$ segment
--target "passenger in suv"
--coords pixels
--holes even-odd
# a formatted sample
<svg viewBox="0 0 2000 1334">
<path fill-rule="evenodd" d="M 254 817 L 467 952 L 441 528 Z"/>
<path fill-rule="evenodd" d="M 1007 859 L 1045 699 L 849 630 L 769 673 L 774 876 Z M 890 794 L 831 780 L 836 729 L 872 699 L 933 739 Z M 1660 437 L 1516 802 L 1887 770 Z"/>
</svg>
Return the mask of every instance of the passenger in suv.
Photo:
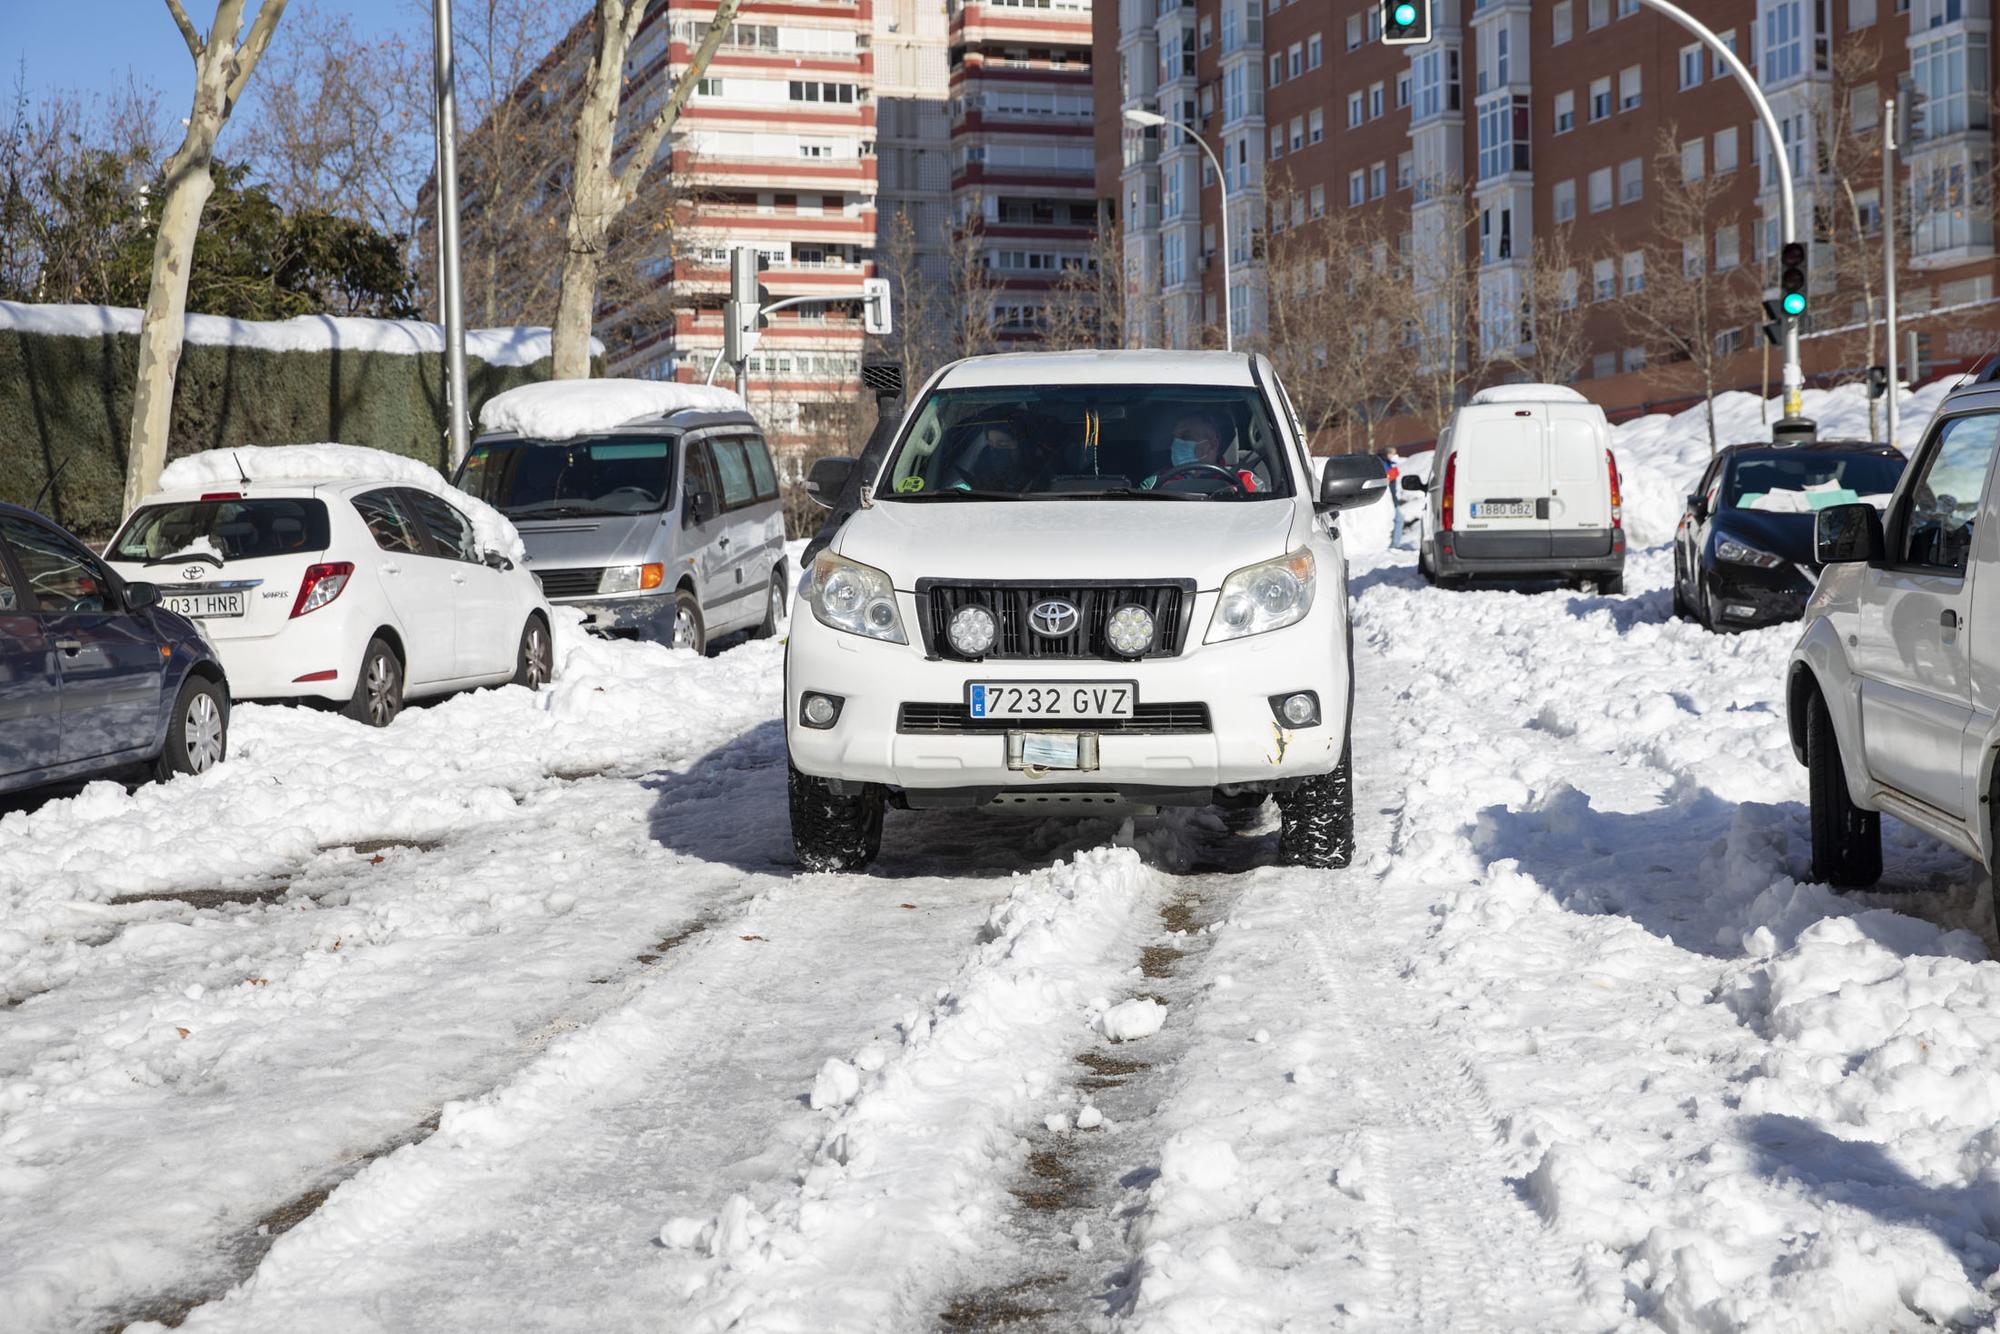
<svg viewBox="0 0 2000 1334">
<path fill-rule="evenodd" d="M 1993 867 L 1996 854 L 1995 816 L 2000 810 L 2000 723 L 1995 720 L 2000 680 L 2000 531 L 1976 517 L 1993 506 L 1995 444 L 2000 441 L 2000 360 L 1987 371 L 1945 397 L 1883 512 L 1864 502 L 1830 506 L 1816 515 L 1816 559 L 1825 567 L 1805 612 L 1803 633 L 1791 657 L 1787 698 L 1792 747 L 1809 770 L 1814 876 L 1838 887 L 1874 884 L 1881 874 L 1880 813 L 1885 811 Z"/>
<path fill-rule="evenodd" d="M 864 492 L 864 502 L 812 562 L 788 642 L 785 690 L 792 832 L 800 863 L 812 869 L 859 869 L 877 854 L 885 805 L 915 810 L 996 805 L 1253 804 L 1274 795 L 1282 811 L 1281 854 L 1292 863 L 1343 867 L 1352 854 L 1349 724 L 1351 685 L 1345 562 L 1333 514 L 1386 492 L 1384 467 L 1371 455 L 1328 458 L 1317 489 L 1303 438 L 1268 360 L 1222 353 L 1015 353 L 956 362 L 932 379 Z M 1188 417 L 1205 418 L 1219 437 L 1213 457 L 1161 458 L 1160 447 Z M 1024 434 L 1017 469 L 981 469 L 978 457 L 997 447 L 996 421 Z M 807 487 L 817 499 L 840 492 L 853 461 L 819 462 Z"/>
</svg>

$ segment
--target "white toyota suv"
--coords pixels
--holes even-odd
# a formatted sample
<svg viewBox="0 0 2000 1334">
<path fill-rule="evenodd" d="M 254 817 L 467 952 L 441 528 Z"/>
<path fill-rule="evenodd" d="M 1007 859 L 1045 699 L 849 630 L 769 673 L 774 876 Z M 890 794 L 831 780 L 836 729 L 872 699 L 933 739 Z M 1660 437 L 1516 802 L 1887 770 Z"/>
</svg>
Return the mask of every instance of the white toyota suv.
<svg viewBox="0 0 2000 1334">
<path fill-rule="evenodd" d="M 932 378 L 862 490 L 862 501 L 805 573 L 785 659 L 791 826 L 799 862 L 811 870 L 860 869 L 878 852 L 884 805 L 913 810 L 978 806 L 1253 804 L 1274 795 L 1282 811 L 1281 856 L 1299 865 L 1344 866 L 1352 854 L 1349 719 L 1352 692 L 1345 560 L 1333 514 L 1386 493 L 1384 465 L 1367 454 L 1326 459 L 1318 481 L 1294 414 L 1267 359 L 1227 353 L 1106 352 L 1005 354 L 955 362 Z M 855 462 L 829 458 L 816 464 L 807 491 L 822 502 L 837 493 Z"/>
<path fill-rule="evenodd" d="M 1992 867 L 1997 861 L 1995 818 L 2000 805 L 2000 525 L 1979 517 L 1996 504 L 1994 465 L 2000 425 L 2000 361 L 1944 398 L 1884 512 L 1846 492 L 1816 514 L 1816 558 L 1823 568 L 1788 668 L 1788 716 L 1794 752 L 1809 769 L 1813 874 L 1836 887 L 1872 885 L 1882 873 L 1880 813 L 1885 811 Z"/>
</svg>

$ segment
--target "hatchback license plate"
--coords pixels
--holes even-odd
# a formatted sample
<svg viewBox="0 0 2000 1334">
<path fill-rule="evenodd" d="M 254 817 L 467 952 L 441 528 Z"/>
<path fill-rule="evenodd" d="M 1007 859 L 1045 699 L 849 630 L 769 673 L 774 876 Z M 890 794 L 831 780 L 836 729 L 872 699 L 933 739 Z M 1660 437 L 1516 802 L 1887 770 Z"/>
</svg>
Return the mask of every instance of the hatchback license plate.
<svg viewBox="0 0 2000 1334">
<path fill-rule="evenodd" d="M 1033 681 L 967 682 L 968 715 L 975 719 L 1131 719 L 1135 714 L 1137 682 Z"/>
<path fill-rule="evenodd" d="M 240 617 L 244 615 L 244 593 L 235 591 L 192 594 L 172 594 L 161 597 L 161 604 L 168 610 L 186 617 L 205 619 Z"/>
<path fill-rule="evenodd" d="M 1534 508 L 1532 502 L 1525 500 L 1488 500 L 1472 503 L 1471 508 L 1471 517 L 1480 519 L 1495 518 L 1532 518 Z"/>
</svg>

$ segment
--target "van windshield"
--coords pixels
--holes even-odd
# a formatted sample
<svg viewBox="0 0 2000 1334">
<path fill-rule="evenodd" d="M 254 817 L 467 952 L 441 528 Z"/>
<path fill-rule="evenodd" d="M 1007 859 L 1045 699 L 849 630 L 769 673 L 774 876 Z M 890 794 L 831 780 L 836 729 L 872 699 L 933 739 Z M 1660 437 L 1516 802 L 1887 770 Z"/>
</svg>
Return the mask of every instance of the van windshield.
<svg viewBox="0 0 2000 1334">
<path fill-rule="evenodd" d="M 924 400 L 891 461 L 876 499 L 915 503 L 967 499 L 1049 500 L 1100 499 L 1192 500 L 1199 499 L 1261 500 L 1294 494 L 1283 443 L 1262 395 L 1255 387 L 1134 384 L 1000 386 L 938 390 Z"/>
<path fill-rule="evenodd" d="M 312 497 L 230 498 L 160 503 L 143 507 L 132 516 L 106 553 L 113 561 L 163 563 L 178 560 L 205 560 L 211 563 L 322 551 L 330 544 L 330 526 L 325 503 Z"/>
<path fill-rule="evenodd" d="M 521 440 L 476 443 L 454 482 L 458 488 L 494 506 L 510 518 L 554 518 L 590 515 L 628 515 L 662 510 L 671 493 L 673 440 L 619 437 L 556 442 Z"/>
</svg>

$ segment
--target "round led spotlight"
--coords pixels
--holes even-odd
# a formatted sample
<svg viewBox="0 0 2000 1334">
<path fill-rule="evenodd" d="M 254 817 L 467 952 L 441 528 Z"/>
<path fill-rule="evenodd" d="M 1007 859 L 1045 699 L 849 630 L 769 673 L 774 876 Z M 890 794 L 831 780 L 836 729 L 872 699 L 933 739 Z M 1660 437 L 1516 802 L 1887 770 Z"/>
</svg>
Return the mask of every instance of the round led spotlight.
<svg viewBox="0 0 2000 1334">
<path fill-rule="evenodd" d="M 1136 605 L 1125 605 L 1116 609 L 1109 619 L 1106 631 L 1107 639 L 1113 650 L 1127 657 L 1140 657 L 1152 647 L 1155 631 L 1154 619 L 1146 608 Z"/>
<path fill-rule="evenodd" d="M 809 725 L 819 728 L 824 728 L 831 725 L 837 716 L 838 709 L 833 700 L 827 696 L 819 694 L 810 694 L 806 696 L 803 712 L 805 720 Z"/>
<path fill-rule="evenodd" d="M 951 619 L 947 632 L 950 643 L 955 651 L 966 657 L 977 657 L 986 653 L 993 645 L 997 636 L 997 623 L 992 613 L 984 606 L 970 605 L 959 609 Z"/>
<path fill-rule="evenodd" d="M 1286 720 L 1295 726 L 1304 726 L 1312 721 L 1316 711 L 1315 702 L 1310 694 L 1302 692 L 1293 694 L 1285 699 L 1282 706 L 1282 711 Z"/>
</svg>

